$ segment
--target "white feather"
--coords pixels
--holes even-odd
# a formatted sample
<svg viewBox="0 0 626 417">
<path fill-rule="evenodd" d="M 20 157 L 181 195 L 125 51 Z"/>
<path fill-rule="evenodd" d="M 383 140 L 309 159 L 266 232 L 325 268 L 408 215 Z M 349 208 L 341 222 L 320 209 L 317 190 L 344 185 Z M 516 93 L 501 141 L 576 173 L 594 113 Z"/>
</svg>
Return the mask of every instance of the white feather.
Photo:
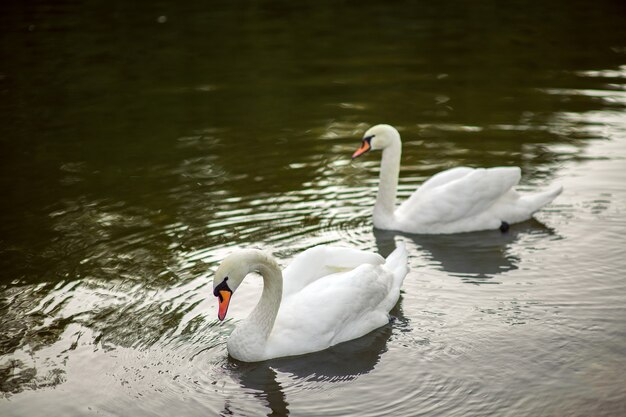
<svg viewBox="0 0 626 417">
<path fill-rule="evenodd" d="M 549 203 L 561 193 L 563 187 L 557 186 L 545 192 L 531 195 L 521 195 L 514 190 L 521 177 L 521 171 L 519 167 L 474 168 L 458 167 L 438 173 L 429 179 L 404 202 L 396 208 L 396 196 L 401 150 L 400 136 L 396 129 L 388 125 L 377 125 L 366 131 L 365 138 L 370 137 L 371 149 L 383 149 L 378 195 L 374 209 L 374 226 L 380 229 L 395 230 L 411 233 L 432 234 L 454 233 L 496 229 L 504 222 L 511 224 L 527 220 L 542 207 Z"/>
<path fill-rule="evenodd" d="M 257 306 L 247 319 L 240 323 L 230 337 L 227 346 L 230 355 L 238 360 L 250 362 L 285 356 L 299 355 L 325 349 L 336 344 L 360 337 L 389 322 L 388 314 L 398 301 L 402 282 L 408 271 L 407 260 L 408 254 L 403 244 L 399 244 L 397 248 L 386 260 L 377 254 L 351 249 L 327 246 L 314 247 L 297 256 L 281 275 L 276 265 L 265 253 L 258 251 L 245 251 L 231 255 L 224 261 L 216 273 L 214 286 L 218 285 L 225 277 L 229 278 L 227 282 L 236 288 L 250 271 L 259 271 L 264 279 L 264 292 Z M 251 265 L 239 274 L 232 274 L 243 264 Z M 284 282 L 284 292 L 276 285 Z"/>
</svg>

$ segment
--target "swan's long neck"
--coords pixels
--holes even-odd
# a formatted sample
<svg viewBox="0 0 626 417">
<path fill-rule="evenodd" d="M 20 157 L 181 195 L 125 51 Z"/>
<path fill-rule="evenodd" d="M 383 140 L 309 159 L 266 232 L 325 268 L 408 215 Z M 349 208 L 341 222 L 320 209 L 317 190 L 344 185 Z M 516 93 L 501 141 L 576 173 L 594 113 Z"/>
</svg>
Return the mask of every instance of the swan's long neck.
<svg viewBox="0 0 626 417">
<path fill-rule="evenodd" d="M 281 303 L 283 282 L 282 273 L 276 261 L 271 257 L 259 251 L 255 253 L 252 259 L 250 259 L 249 272 L 257 272 L 263 277 L 264 285 L 261 297 L 255 308 L 245 320 L 238 326 L 238 330 L 248 332 L 254 333 L 254 337 L 266 341 L 272 329 Z"/>
<path fill-rule="evenodd" d="M 273 266 L 267 265 L 259 265 L 258 272 L 262 275 L 264 283 L 263 291 L 259 301 L 247 320 L 255 324 L 257 329 L 261 332 L 263 336 L 266 340 L 272 329 L 279 309 L 282 296 L 282 274 L 277 265 Z"/>
<path fill-rule="evenodd" d="M 383 150 L 380 171 L 380 177 L 378 191 L 373 216 L 373 222 L 376 227 L 385 228 L 392 227 L 389 223 L 394 221 L 394 213 L 396 206 L 397 187 L 399 174 L 401 154 L 401 143 L 399 137 Z"/>
</svg>

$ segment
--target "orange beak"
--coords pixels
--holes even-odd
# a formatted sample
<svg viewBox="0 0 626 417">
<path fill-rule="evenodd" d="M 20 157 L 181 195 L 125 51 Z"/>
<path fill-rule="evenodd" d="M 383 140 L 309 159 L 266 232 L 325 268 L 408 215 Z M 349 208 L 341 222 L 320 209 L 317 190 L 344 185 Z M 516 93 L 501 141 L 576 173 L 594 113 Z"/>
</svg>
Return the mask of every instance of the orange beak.
<svg viewBox="0 0 626 417">
<path fill-rule="evenodd" d="M 369 141 L 365 140 L 363 140 L 361 147 L 354 152 L 352 156 L 352 159 L 354 159 L 370 150 L 371 148 Z"/>
<path fill-rule="evenodd" d="M 229 290 L 220 290 L 218 294 L 219 303 L 218 312 L 218 317 L 220 321 L 224 321 L 228 308 L 232 294 Z"/>
</svg>

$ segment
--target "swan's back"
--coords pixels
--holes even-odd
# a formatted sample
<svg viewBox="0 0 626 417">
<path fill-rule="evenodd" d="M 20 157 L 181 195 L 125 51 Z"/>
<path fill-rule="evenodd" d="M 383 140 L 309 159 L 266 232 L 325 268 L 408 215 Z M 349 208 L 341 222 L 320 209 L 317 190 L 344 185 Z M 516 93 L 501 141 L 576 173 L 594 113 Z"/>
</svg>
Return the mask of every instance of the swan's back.
<svg viewBox="0 0 626 417">
<path fill-rule="evenodd" d="M 518 184 L 521 177 L 521 170 L 517 167 L 499 167 L 490 169 L 459 167 L 437 174 L 427 181 L 405 202 L 398 208 L 398 216 L 418 216 L 423 223 L 449 223 L 464 218 L 473 216 L 487 209 L 516 185 Z"/>
<path fill-rule="evenodd" d="M 364 263 L 352 269 L 319 277 L 297 291 L 283 298 L 280 309 L 266 347 L 266 356 L 271 357 L 294 355 L 321 350 L 333 345 L 362 336 L 389 322 L 388 313 L 398 301 L 402 282 L 408 271 L 406 249 L 402 243 L 385 261 L 379 255 L 363 258 L 375 261 L 375 263 Z M 354 262 L 356 258 L 349 261 L 345 258 L 334 258 L 337 263 L 347 268 L 348 262 Z M 343 248 L 330 248 L 330 256 L 343 254 L 334 250 Z M 362 253 L 353 255 L 364 256 L 368 252 L 356 251 Z M 311 260 L 316 258 L 309 254 Z"/>
<path fill-rule="evenodd" d="M 414 198 L 418 198 L 422 194 L 426 194 L 435 188 L 446 184 L 461 178 L 462 178 L 475 170 L 473 168 L 465 167 L 458 167 L 450 169 L 435 174 L 424 182 L 407 201 L 407 202 Z"/>
<path fill-rule="evenodd" d="M 384 258 L 378 254 L 355 249 L 323 245 L 320 245 L 306 250 L 294 258 L 287 268 L 283 270 L 283 298 L 296 293 L 319 278 L 335 273 L 348 271 L 353 269 L 362 264 L 381 265 L 385 262 Z"/>
<path fill-rule="evenodd" d="M 557 187 L 549 192 L 526 196 L 522 196 L 513 189 L 521 180 L 521 171 L 519 167 L 499 167 L 486 169 L 480 168 L 476 169 L 461 167 L 439 173 L 424 183 L 425 184 L 396 210 L 396 225 L 397 229 L 413 233 L 454 233 L 498 228 L 504 222 L 512 224 L 529 219 L 533 213 L 554 199 L 560 192 L 561 188 Z"/>
</svg>

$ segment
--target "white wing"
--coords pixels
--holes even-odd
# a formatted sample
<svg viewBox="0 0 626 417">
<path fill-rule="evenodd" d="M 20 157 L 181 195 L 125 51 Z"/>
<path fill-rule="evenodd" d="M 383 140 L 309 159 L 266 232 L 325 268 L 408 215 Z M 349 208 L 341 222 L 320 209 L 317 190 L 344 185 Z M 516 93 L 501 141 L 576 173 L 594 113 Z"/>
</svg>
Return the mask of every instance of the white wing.
<svg viewBox="0 0 626 417">
<path fill-rule="evenodd" d="M 305 287 L 300 291 L 283 299 L 275 324 L 266 346 L 266 356 L 273 357 L 307 353 L 323 349 L 332 345 L 364 335 L 370 331 L 387 323 L 388 319 L 387 311 L 377 307 L 387 298 L 393 283 L 393 274 L 379 265 L 362 265 L 350 271 L 328 275 L 318 279 Z"/>
<path fill-rule="evenodd" d="M 296 256 L 289 265 L 283 272 L 283 298 L 298 292 L 303 288 L 322 277 L 327 276 L 334 273 L 351 270 L 362 264 L 381 265 L 385 262 L 384 258 L 380 255 L 355 249 L 321 245 L 309 249 Z"/>
<path fill-rule="evenodd" d="M 469 174 L 475 170 L 474 168 L 464 167 L 458 167 L 450 169 L 437 173 L 424 182 L 418 189 L 409 199 L 410 200 L 415 197 L 425 193 L 434 188 L 441 186 L 445 184 L 463 177 Z"/>
<path fill-rule="evenodd" d="M 398 209 L 397 214 L 408 220 L 412 217 L 419 218 L 421 223 L 450 223 L 460 219 L 472 217 L 486 210 L 518 183 L 521 177 L 520 167 L 502 167 L 486 169 L 472 169 L 462 167 L 440 173 L 427 182 L 403 204 Z"/>
</svg>

